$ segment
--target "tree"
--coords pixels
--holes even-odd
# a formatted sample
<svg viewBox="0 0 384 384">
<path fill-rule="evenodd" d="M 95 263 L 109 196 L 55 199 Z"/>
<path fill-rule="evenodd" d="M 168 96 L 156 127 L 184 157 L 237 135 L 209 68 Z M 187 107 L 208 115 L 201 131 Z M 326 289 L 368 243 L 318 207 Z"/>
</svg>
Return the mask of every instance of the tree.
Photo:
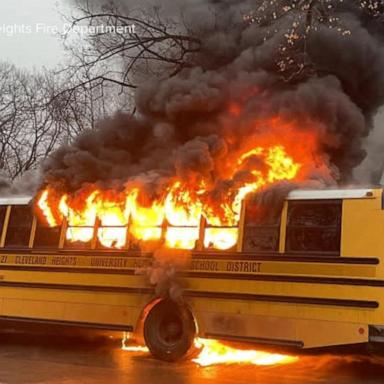
<svg viewBox="0 0 384 384">
<path fill-rule="evenodd" d="M 59 143 L 63 136 L 63 126 L 55 120 L 53 110 L 48 102 L 54 79 L 51 73 L 37 74 L 32 74 L 18 70 L 13 66 L 7 63 L 1 63 L 0 69 L 0 170 L 12 180 L 20 176 L 25 172 L 38 166 L 41 161 L 46 158 Z"/>
<path fill-rule="evenodd" d="M 173 18 L 166 16 L 166 12 L 162 12 L 161 5 L 143 10 L 139 9 L 127 10 L 115 1 L 106 1 L 104 5 L 86 0 L 77 0 L 76 16 L 70 18 L 73 32 L 84 26 L 92 28 L 105 27 L 101 31 L 87 35 L 84 39 L 73 41 L 73 33 L 69 32 L 66 36 L 67 47 L 74 59 L 70 68 L 71 77 L 77 79 L 70 89 L 92 83 L 96 87 L 104 88 L 108 84 L 117 86 L 121 91 L 131 93 L 148 75 L 163 78 L 175 76 L 184 68 L 193 67 L 196 63 L 195 58 L 204 47 L 204 33 L 191 26 L 186 22 L 182 11 Z M 276 57 L 276 71 L 284 81 L 298 81 L 304 77 L 313 75 L 317 70 L 308 53 L 311 35 L 315 31 L 322 27 L 336 29 L 341 35 L 349 35 L 350 31 L 339 19 L 337 13 L 341 7 L 356 7 L 371 17 L 379 19 L 383 18 L 383 3 L 377 0 L 293 0 L 255 0 L 253 9 L 244 14 L 244 27 L 248 23 L 257 23 L 265 32 L 265 40 L 270 39 L 271 35 L 278 34 L 282 36 L 279 53 Z M 220 8 L 221 2 L 212 2 L 209 6 L 215 20 L 220 20 L 222 10 L 228 7 Z M 135 25 L 134 31 L 127 29 L 120 33 L 118 28 L 127 27 Z M 220 22 L 215 21 L 212 27 L 217 29 Z M 210 33 L 207 27 L 206 36 Z"/>
<path fill-rule="evenodd" d="M 250 23 L 256 23 L 261 26 L 268 24 L 272 27 L 282 19 L 289 20 L 280 47 L 280 52 L 276 64 L 279 72 L 285 81 L 299 81 L 304 77 L 312 76 L 316 73 L 317 69 L 309 54 L 309 46 L 312 33 L 317 31 L 321 28 L 326 28 L 333 29 L 344 36 L 349 36 L 352 32 L 343 23 L 338 16 L 338 10 L 356 8 L 370 20 L 375 19 L 380 23 L 384 16 L 384 4 L 378 0 L 352 0 L 348 1 L 340 0 L 264 0 L 259 2 L 255 9 L 245 16 L 245 20 Z M 265 39 L 269 38 L 267 33 Z"/>
<path fill-rule="evenodd" d="M 72 93 L 76 87 L 81 88 L 89 84 L 94 88 L 104 89 L 110 85 L 120 88 L 120 93 L 135 89 L 139 81 L 148 76 L 173 76 L 183 69 L 191 65 L 190 59 L 191 55 L 199 50 L 201 43 L 199 39 L 193 36 L 186 26 L 168 18 L 164 18 L 160 13 L 160 6 L 145 10 L 139 10 L 127 13 L 113 2 L 109 2 L 102 6 L 94 5 L 88 1 L 77 2 L 77 16 L 71 18 L 71 31 L 64 36 L 67 48 L 74 60 L 67 70 L 77 81 L 75 87 L 69 87 L 67 92 Z M 81 34 L 80 40 L 74 40 L 74 34 L 84 25 L 95 32 L 88 35 Z"/>
</svg>

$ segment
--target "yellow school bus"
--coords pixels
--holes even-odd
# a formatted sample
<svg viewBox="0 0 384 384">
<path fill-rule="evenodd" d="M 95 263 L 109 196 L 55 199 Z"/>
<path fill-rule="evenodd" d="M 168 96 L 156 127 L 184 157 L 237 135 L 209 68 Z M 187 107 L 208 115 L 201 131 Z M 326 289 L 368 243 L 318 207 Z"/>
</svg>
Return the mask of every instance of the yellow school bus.
<svg viewBox="0 0 384 384">
<path fill-rule="evenodd" d="M 31 197 L 0 198 L 0 319 L 94 327 L 132 332 L 143 338 L 153 355 L 164 360 L 176 360 L 188 354 L 196 336 L 260 343 L 277 344 L 307 348 L 384 340 L 384 202 L 382 189 L 292 191 L 277 210 L 269 203 L 250 198 L 243 204 L 237 247 L 227 251 L 217 251 L 204 247 L 205 225 L 201 225 L 200 236 L 195 249 L 189 253 L 186 263 L 176 274 L 182 289 L 181 299 L 175 301 L 159 292 L 150 282 L 145 272 L 153 263 L 153 254 L 127 242 L 126 248 L 118 250 L 102 248 L 97 242 L 96 234 L 89 243 L 77 244 L 66 241 L 66 231 L 72 230 L 64 223 L 58 227 L 50 228 L 34 217 Z M 97 231 L 91 227 L 86 230 Z"/>
</svg>

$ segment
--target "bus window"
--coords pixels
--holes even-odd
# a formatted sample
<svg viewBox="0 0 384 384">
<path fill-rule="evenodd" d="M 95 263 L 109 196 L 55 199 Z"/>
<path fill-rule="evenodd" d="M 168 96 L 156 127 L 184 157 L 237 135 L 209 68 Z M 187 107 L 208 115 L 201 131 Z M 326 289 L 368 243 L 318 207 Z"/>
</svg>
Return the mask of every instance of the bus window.
<svg viewBox="0 0 384 384">
<path fill-rule="evenodd" d="M 46 224 L 42 223 L 37 220 L 37 224 L 36 229 L 34 241 L 34 247 L 40 248 L 58 248 L 60 238 L 61 228 L 60 226 L 52 227 Z"/>
<path fill-rule="evenodd" d="M 11 206 L 11 212 L 7 232 L 5 244 L 6 247 L 28 247 L 30 238 L 31 228 L 33 216 L 32 215 L 31 208 L 28 206 Z"/>
<path fill-rule="evenodd" d="M 65 247 L 73 249 L 90 249 L 93 238 L 94 230 L 94 226 L 68 226 L 67 229 L 66 234 Z"/>
<path fill-rule="evenodd" d="M 290 201 L 288 207 L 287 235 L 286 242 L 286 252 L 316 252 L 336 254 L 340 254 L 341 228 L 342 200 L 321 200 L 319 201 Z"/>
<path fill-rule="evenodd" d="M 281 205 L 279 205 L 279 209 L 272 207 L 268 204 L 265 204 L 255 199 L 247 201 L 245 213 L 243 249 L 244 252 L 256 252 L 261 251 L 270 252 L 274 252 L 278 251 L 279 247 L 280 223 L 281 209 Z"/>
<path fill-rule="evenodd" d="M 97 230 L 97 249 L 111 248 L 115 248 L 120 249 L 125 247 L 127 240 L 127 226 L 100 226 Z"/>
</svg>

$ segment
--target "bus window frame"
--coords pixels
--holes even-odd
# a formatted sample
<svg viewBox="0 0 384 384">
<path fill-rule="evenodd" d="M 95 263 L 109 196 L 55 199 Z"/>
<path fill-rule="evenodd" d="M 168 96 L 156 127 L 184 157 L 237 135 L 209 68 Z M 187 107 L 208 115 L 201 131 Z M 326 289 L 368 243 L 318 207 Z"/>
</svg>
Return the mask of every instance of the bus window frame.
<svg viewBox="0 0 384 384">
<path fill-rule="evenodd" d="M 29 244 L 28 248 L 32 249 L 34 245 L 36 231 L 37 225 L 37 220 L 35 215 L 33 215 L 32 223 L 31 227 L 31 231 L 30 235 Z"/>
<path fill-rule="evenodd" d="M 6 206 L 6 211 L 5 215 L 4 220 L 2 231 L 0 239 L 0 247 L 3 248 L 5 247 L 6 234 L 7 234 L 8 227 L 10 216 L 11 210 L 11 206 L 9 205 Z"/>
<path fill-rule="evenodd" d="M 238 239 L 236 249 L 237 252 L 243 252 L 244 246 L 244 240 L 245 220 L 245 215 L 246 211 L 247 199 L 243 199 L 241 203 L 240 218 L 240 220 L 238 226 Z"/>
<path fill-rule="evenodd" d="M 59 250 L 63 250 L 65 246 L 66 234 L 68 226 L 68 222 L 66 217 L 64 217 L 62 221 L 60 235 L 58 248 Z"/>
</svg>

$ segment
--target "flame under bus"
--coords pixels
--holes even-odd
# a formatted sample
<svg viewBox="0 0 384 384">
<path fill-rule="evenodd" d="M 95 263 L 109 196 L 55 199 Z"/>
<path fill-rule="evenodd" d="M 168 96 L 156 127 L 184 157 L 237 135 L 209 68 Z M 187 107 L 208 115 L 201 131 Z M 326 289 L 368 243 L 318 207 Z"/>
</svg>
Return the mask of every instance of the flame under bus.
<svg viewBox="0 0 384 384">
<path fill-rule="evenodd" d="M 384 340 L 384 214 L 383 193 L 381 189 L 353 189 L 349 190 L 292 191 L 279 210 L 249 199 L 243 205 L 236 246 L 226 251 L 213 251 L 204 242 L 204 224 L 199 227 L 199 239 L 178 276 L 184 287 L 183 296 L 202 337 L 221 338 L 259 343 L 273 343 L 304 347 L 314 347 Z M 127 241 L 120 250 L 106 248 L 97 242 L 97 231 L 103 230 L 96 222 L 93 227 L 85 228 L 90 234 L 90 241 L 78 243 L 68 241 L 66 234 L 69 229 L 65 222 L 59 227 L 50 228 L 32 216 L 31 197 L 0 198 L 0 318 L 5 320 L 32 321 L 90 326 L 140 332 L 143 318 L 159 300 L 144 271 L 152 263 L 153 255 L 136 242 Z M 165 230 L 161 224 L 157 230 Z"/>
</svg>

